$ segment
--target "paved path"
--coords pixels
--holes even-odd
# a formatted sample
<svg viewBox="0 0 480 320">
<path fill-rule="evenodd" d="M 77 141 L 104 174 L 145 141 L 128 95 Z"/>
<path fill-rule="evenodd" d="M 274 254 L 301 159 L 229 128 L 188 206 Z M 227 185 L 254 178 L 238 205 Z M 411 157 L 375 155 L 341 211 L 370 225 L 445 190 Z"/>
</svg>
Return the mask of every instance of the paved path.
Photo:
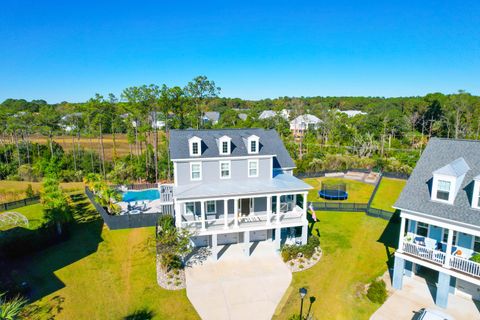
<svg viewBox="0 0 480 320">
<path fill-rule="evenodd" d="M 209 260 L 186 269 L 187 296 L 203 320 L 220 320 L 232 319 L 253 320 L 271 319 L 278 304 L 292 280 L 291 272 L 282 261 L 280 256 L 275 253 L 272 242 L 260 242 L 250 257 L 246 257 L 242 251 L 243 247 L 241 244 L 231 245 L 224 253 L 217 262 Z"/>
<path fill-rule="evenodd" d="M 432 287 L 429 288 L 423 278 L 414 276 L 413 278 L 404 277 L 403 289 L 395 291 L 381 307 L 371 316 L 370 320 L 395 320 L 412 319 L 414 313 L 422 308 L 428 308 L 437 309 L 450 315 L 458 320 L 466 319 L 471 320 L 476 320 L 480 319 L 480 305 L 477 307 L 473 301 L 458 295 L 449 294 L 448 309 L 442 309 L 435 305 L 431 291 L 434 292 Z"/>
</svg>

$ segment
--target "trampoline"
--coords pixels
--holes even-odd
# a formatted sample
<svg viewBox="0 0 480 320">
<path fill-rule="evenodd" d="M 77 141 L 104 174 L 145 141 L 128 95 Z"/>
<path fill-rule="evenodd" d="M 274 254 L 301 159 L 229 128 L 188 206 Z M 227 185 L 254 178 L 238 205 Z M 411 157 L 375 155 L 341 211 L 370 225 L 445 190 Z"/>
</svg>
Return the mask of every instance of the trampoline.
<svg viewBox="0 0 480 320">
<path fill-rule="evenodd" d="M 322 182 L 321 187 L 318 193 L 321 198 L 328 200 L 345 200 L 348 198 L 348 194 L 346 190 L 346 184 L 342 183 L 339 184 L 325 183 Z"/>
</svg>

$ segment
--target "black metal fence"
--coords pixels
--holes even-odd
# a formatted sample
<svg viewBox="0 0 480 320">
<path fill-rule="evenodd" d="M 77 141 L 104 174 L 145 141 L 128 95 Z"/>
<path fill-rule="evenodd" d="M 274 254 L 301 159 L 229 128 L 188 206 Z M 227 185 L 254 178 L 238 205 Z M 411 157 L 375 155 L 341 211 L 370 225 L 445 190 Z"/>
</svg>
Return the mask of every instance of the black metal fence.
<svg viewBox="0 0 480 320">
<path fill-rule="evenodd" d="M 352 172 L 369 173 L 373 170 L 365 169 L 348 169 L 346 170 L 333 170 L 318 172 L 299 173 L 295 174 L 296 177 L 300 179 L 308 178 L 312 178 L 323 177 L 327 174 L 330 173 L 342 173 L 346 174 L 348 171 Z M 392 178 L 403 179 L 405 180 L 409 178 L 409 174 L 405 173 L 393 172 L 382 172 L 382 173 L 385 177 Z"/>
<path fill-rule="evenodd" d="M 333 202 L 313 202 L 312 206 L 314 210 L 327 211 L 335 211 L 358 212 L 364 212 L 368 215 L 374 217 L 381 218 L 385 220 L 390 220 L 395 213 L 388 211 L 380 209 L 369 207 L 367 203 L 355 203 Z"/>
<path fill-rule="evenodd" d="M 35 196 L 33 197 L 27 198 L 15 201 L 0 204 L 0 209 L 1 211 L 5 211 L 17 208 L 23 207 L 28 205 L 35 204 L 40 202 L 40 196 Z"/>
<path fill-rule="evenodd" d="M 85 186 L 85 192 L 90 201 L 102 217 L 104 221 L 107 225 L 110 230 L 134 228 L 155 226 L 158 219 L 163 213 L 142 213 L 130 215 L 131 214 L 117 215 L 110 215 L 101 205 L 97 203 L 95 199 L 95 195 Z"/>
</svg>

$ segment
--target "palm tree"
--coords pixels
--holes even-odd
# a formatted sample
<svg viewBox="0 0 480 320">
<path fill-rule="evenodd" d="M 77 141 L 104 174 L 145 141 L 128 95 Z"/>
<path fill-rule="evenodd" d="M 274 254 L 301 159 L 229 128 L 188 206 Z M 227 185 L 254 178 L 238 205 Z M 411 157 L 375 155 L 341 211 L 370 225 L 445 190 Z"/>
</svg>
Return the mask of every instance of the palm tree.
<svg viewBox="0 0 480 320">
<path fill-rule="evenodd" d="M 58 181 L 56 177 L 50 176 L 44 179 L 43 185 L 44 191 L 41 197 L 43 207 L 45 214 L 46 221 L 52 224 L 56 224 L 58 236 L 62 234 L 62 225 L 67 222 L 71 220 L 71 216 L 70 207 L 67 199 L 65 195 L 61 189 Z"/>
<path fill-rule="evenodd" d="M 22 311 L 27 304 L 27 300 L 18 296 L 10 300 L 6 300 L 5 293 L 0 293 L 0 320 L 11 320 L 20 319 L 20 315 Z"/>
<path fill-rule="evenodd" d="M 99 198 L 101 202 L 100 204 L 105 207 L 107 207 L 109 213 L 114 214 L 118 212 L 120 208 L 116 202 L 121 201 L 122 197 L 120 193 L 116 190 L 110 187 L 106 187 L 101 190 Z"/>
</svg>

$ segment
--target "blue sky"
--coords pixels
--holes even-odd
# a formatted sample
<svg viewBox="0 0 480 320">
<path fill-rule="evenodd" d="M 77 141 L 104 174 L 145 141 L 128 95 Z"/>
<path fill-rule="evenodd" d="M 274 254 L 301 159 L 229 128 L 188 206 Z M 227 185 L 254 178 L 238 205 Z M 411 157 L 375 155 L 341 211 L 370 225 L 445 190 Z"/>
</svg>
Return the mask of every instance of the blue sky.
<svg viewBox="0 0 480 320">
<path fill-rule="evenodd" d="M 50 102 L 86 100 L 97 92 L 118 94 L 127 86 L 155 83 L 182 86 L 197 75 L 206 75 L 222 88 L 222 96 L 255 99 L 283 96 L 328 96 L 339 95 L 390 96 L 421 95 L 431 92 L 451 93 L 461 89 L 480 95 L 480 1 L 274 1 L 270 2 L 224 1 L 215 2 L 197 1 L 108 2 L 70 1 L 18 1 L 3 2 L 0 14 L 0 101 L 6 98 L 45 99 Z"/>
</svg>

